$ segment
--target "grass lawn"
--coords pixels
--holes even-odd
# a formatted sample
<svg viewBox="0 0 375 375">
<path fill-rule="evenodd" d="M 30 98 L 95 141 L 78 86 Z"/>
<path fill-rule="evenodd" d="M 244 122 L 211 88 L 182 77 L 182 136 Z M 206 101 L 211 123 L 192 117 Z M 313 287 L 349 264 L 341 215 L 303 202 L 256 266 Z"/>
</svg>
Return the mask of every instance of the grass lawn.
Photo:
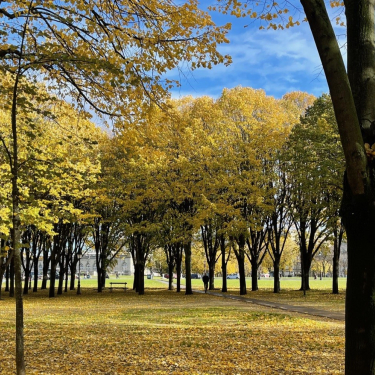
<svg viewBox="0 0 375 375">
<path fill-rule="evenodd" d="M 246 278 L 247 292 L 247 297 L 262 300 L 280 302 L 292 305 L 299 305 L 310 306 L 318 309 L 341 312 L 345 312 L 345 298 L 346 278 L 339 278 L 339 287 L 340 291 L 339 295 L 332 295 L 332 278 L 314 279 L 310 277 L 310 286 L 311 290 L 306 292 L 306 296 L 300 290 L 301 282 L 300 278 L 281 278 L 281 292 L 277 294 L 273 293 L 273 278 L 267 279 L 262 279 L 258 280 L 259 284 L 259 291 L 251 292 L 251 278 Z M 228 294 L 239 295 L 239 280 L 227 279 Z M 192 280 L 193 289 L 203 289 L 203 284 L 202 280 Z M 215 287 L 220 291 L 222 284 L 222 278 L 215 278 Z M 182 283 L 186 282 L 183 279 Z"/>
<path fill-rule="evenodd" d="M 98 293 L 94 290 L 96 279 L 82 281 L 82 295 L 78 297 L 73 290 L 50 300 L 46 290 L 24 296 L 27 374 L 34 374 L 313 374 L 342 374 L 344 359 L 344 323 L 290 313 L 197 293 L 190 296 L 166 290 L 166 285 L 157 280 L 145 280 L 147 294 L 140 296 L 130 290 Z M 14 354 L 15 302 L 4 293 L 4 300 L 0 301 L 0 339 L 3 344 L 0 348 L 0 374 L 15 374 Z M 158 285 L 157 290 L 149 285 Z"/>
</svg>

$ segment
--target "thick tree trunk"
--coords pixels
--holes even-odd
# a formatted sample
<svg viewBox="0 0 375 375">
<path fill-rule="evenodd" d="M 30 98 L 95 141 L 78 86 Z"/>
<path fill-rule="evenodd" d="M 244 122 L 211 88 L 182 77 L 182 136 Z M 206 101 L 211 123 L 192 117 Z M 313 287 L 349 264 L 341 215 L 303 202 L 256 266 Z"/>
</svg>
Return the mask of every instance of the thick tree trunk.
<svg viewBox="0 0 375 375">
<path fill-rule="evenodd" d="M 184 244 L 185 260 L 186 281 L 186 285 L 185 294 L 189 295 L 193 294 L 191 280 L 191 241 L 188 242 Z"/>
<path fill-rule="evenodd" d="M 139 276 L 138 279 L 138 294 L 140 295 L 144 295 L 145 291 L 144 284 L 144 275 L 145 267 L 144 262 L 140 261 L 138 267 Z"/>
<path fill-rule="evenodd" d="M 72 261 L 71 273 L 70 284 L 70 290 L 75 290 L 75 280 L 77 269 L 77 263 L 74 261 Z"/>
<path fill-rule="evenodd" d="M 138 263 L 135 263 L 134 266 L 134 275 L 133 290 L 137 292 L 138 292 L 139 288 L 139 268 Z"/>
<path fill-rule="evenodd" d="M 280 259 L 279 257 L 275 257 L 274 264 L 274 293 L 279 293 L 280 291 Z"/>
<path fill-rule="evenodd" d="M 173 265 L 171 261 L 168 266 L 168 273 L 169 277 L 168 282 L 168 290 L 173 290 Z"/>
<path fill-rule="evenodd" d="M 253 260 L 252 262 L 251 260 L 252 274 L 251 278 L 252 280 L 252 291 L 257 291 L 258 289 L 258 265 L 257 260 Z"/>
<path fill-rule="evenodd" d="M 374 249 L 375 239 L 375 216 L 373 199 L 370 201 L 363 196 L 355 200 L 356 204 L 352 206 L 351 213 L 347 212 L 345 223 L 347 233 L 348 247 L 348 269 L 346 299 L 346 324 L 345 328 L 346 336 L 346 374 L 375 374 L 375 335 L 374 331 L 375 323 L 375 253 Z"/>
<path fill-rule="evenodd" d="M 242 256 L 240 253 L 240 259 L 238 262 L 239 271 L 240 283 L 240 295 L 246 295 L 247 293 L 246 285 L 245 272 L 245 255 L 244 252 Z"/>
<path fill-rule="evenodd" d="M 51 298 L 55 297 L 55 291 L 56 273 L 56 265 L 51 264 L 50 278 L 49 293 L 49 297 Z"/>
<path fill-rule="evenodd" d="M 305 292 L 306 291 L 310 290 L 309 280 L 311 265 L 312 260 L 307 252 L 302 250 L 300 254 L 301 260 L 301 286 L 300 290 Z"/>
</svg>

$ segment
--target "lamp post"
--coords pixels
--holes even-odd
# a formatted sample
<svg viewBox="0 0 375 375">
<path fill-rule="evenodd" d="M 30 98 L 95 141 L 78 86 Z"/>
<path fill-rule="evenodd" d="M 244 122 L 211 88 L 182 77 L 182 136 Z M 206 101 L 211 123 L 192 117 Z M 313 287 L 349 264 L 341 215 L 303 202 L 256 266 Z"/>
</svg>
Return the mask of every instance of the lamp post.
<svg viewBox="0 0 375 375">
<path fill-rule="evenodd" d="M 81 294 L 80 279 L 80 263 L 82 256 L 82 254 L 80 250 L 77 254 L 77 256 L 79 263 L 79 269 L 78 282 L 77 295 L 80 295 Z"/>
</svg>

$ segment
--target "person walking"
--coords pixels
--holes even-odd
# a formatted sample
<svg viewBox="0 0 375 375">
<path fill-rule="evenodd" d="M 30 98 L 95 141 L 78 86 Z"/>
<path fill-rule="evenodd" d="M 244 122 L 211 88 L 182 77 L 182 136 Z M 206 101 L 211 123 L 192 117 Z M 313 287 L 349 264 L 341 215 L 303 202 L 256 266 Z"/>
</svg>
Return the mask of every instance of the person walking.
<svg viewBox="0 0 375 375">
<path fill-rule="evenodd" d="M 207 293 L 209 278 L 209 276 L 205 273 L 202 279 L 204 284 L 205 293 Z"/>
</svg>

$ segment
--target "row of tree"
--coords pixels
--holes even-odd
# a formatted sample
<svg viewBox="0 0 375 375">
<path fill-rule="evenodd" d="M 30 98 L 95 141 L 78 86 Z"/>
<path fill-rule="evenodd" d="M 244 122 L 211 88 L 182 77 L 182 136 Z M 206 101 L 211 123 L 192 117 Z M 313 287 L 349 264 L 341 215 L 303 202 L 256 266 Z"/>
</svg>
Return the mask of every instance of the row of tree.
<svg viewBox="0 0 375 375">
<path fill-rule="evenodd" d="M 329 96 L 320 97 L 312 107 L 313 98 L 301 93 L 292 93 L 279 100 L 266 96 L 264 91 L 238 87 L 231 90 L 225 90 L 217 101 L 207 97 L 195 99 L 189 98 L 170 102 L 171 111 L 165 112 L 155 107 L 149 112 L 147 120 L 140 126 L 129 127 L 112 139 L 114 149 L 120 160 L 112 166 L 111 176 L 116 176 L 111 185 L 117 192 L 126 215 L 122 220 L 126 225 L 126 231 L 138 237 L 137 244 L 145 246 L 136 260 L 143 280 L 144 263 L 152 247 L 164 247 L 171 275 L 176 266 L 178 290 L 183 250 L 185 258 L 187 293 L 191 293 L 190 272 L 191 244 L 196 233 L 200 231 L 210 277 L 210 288 L 214 289 L 214 268 L 221 256 L 224 292 L 229 248 L 234 252 L 238 263 L 241 295 L 246 293 L 244 261 L 246 256 L 252 265 L 252 290 L 257 290 L 257 271 L 267 252 L 272 256 L 275 278 L 274 292 L 280 291 L 278 275 L 281 258 L 289 235 L 294 237 L 299 246 L 302 265 L 302 289 L 309 289 L 308 278 L 312 260 L 323 244 L 328 241 L 335 245 L 334 292 L 338 292 L 337 280 L 339 252 L 343 229 L 339 218 L 340 188 L 343 158 Z"/>
<path fill-rule="evenodd" d="M 200 231 L 210 277 L 210 289 L 214 289 L 214 269 L 220 257 L 223 279 L 222 291 L 226 291 L 226 267 L 231 251 L 238 261 L 241 295 L 246 293 L 245 258 L 249 259 L 252 269 L 252 290 L 258 290 L 258 270 L 267 253 L 271 256 L 274 272 L 274 292 L 280 291 L 280 264 L 288 237 L 292 236 L 299 246 L 302 269 L 302 289 L 309 289 L 308 278 L 312 260 L 325 241 L 334 243 L 334 293 L 338 292 L 337 280 L 339 252 L 343 231 L 338 215 L 342 157 L 329 96 L 316 99 L 304 93 L 291 93 L 278 100 L 266 96 L 262 90 L 238 87 L 231 90 L 224 90 L 220 98 L 185 98 L 168 102 L 168 111 L 152 105 L 144 119 L 110 136 L 95 128 L 85 113 L 38 90 L 46 96 L 40 108 L 42 115 L 24 121 L 35 123 L 33 133 L 20 131 L 20 150 L 25 162 L 19 170 L 21 221 L 21 258 L 26 281 L 34 268 L 34 291 L 37 287 L 37 263 L 41 256 L 44 262 L 43 279 L 51 269 L 50 297 L 55 296 L 55 280 L 56 268 L 60 269 L 57 292 L 62 293 L 64 280 L 67 289 L 67 274 L 71 275 L 70 288 L 74 289 L 74 280 L 79 254 L 92 248 L 96 252 L 99 292 L 104 287 L 107 268 L 118 252 L 126 247 L 132 256 L 135 270 L 134 287 L 140 294 L 144 293 L 144 269 L 150 255 L 156 248 L 164 248 L 170 275 L 176 270 L 179 292 L 183 258 L 187 282 L 186 294 L 191 293 L 191 246 Z M 4 183 L 1 193 L 3 205 L 2 250 L 13 249 L 10 234 L 10 186 Z M 10 170 L 6 163 L 8 144 L 3 136 L 3 181 L 9 176 Z M 9 269 L 13 252 L 4 252 L 0 276 Z M 24 283 L 24 294 L 30 284 Z"/>
</svg>

